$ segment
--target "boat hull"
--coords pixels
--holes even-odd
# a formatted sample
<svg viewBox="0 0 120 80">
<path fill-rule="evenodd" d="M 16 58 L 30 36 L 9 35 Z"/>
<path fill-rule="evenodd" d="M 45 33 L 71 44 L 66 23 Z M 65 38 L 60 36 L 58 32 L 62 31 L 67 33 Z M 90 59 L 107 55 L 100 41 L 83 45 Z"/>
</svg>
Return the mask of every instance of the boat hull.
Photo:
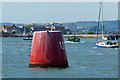
<svg viewBox="0 0 120 80">
<path fill-rule="evenodd" d="M 96 43 L 96 46 L 99 48 L 118 48 L 119 47 L 118 43 L 110 45 L 111 44 L 107 44 L 107 42 L 98 42 L 100 43 Z M 111 43 L 112 43 L 112 42 L 111 41 Z"/>
<path fill-rule="evenodd" d="M 22 39 L 25 40 L 33 40 L 31 39 Z"/>
<path fill-rule="evenodd" d="M 98 48 L 118 48 L 118 46 L 103 46 L 97 45 Z"/>
</svg>

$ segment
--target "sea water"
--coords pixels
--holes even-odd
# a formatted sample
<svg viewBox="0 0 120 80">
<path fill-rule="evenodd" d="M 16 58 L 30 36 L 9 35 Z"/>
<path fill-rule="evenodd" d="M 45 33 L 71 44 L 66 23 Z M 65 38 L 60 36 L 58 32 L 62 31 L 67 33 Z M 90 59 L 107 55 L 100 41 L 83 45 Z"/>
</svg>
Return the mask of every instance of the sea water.
<svg viewBox="0 0 120 80">
<path fill-rule="evenodd" d="M 3 37 L 2 40 L 2 77 L 7 78 L 117 78 L 118 76 L 118 49 L 116 48 L 98 48 L 95 46 L 96 40 L 96 38 L 81 38 L 81 42 L 79 43 L 65 43 L 66 51 L 68 59 L 69 65 L 69 67 L 64 69 L 56 68 L 30 68 L 28 67 L 29 63 L 29 54 L 28 54 L 30 50 L 29 50 L 31 43 L 29 40 L 23 40 L 23 37 Z M 67 38 L 64 39 L 67 40 Z"/>
</svg>

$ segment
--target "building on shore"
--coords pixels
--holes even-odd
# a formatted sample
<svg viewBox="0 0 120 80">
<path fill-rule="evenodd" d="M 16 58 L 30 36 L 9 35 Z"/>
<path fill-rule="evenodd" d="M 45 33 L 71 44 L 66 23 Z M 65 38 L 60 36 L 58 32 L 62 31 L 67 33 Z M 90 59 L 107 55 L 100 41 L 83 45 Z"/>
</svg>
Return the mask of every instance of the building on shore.
<svg viewBox="0 0 120 80">
<path fill-rule="evenodd" d="M 1 27 L 0 28 L 0 32 L 1 36 L 5 36 L 18 35 L 22 34 L 23 30 L 22 26 L 21 28 L 19 27 L 14 24 L 15 25 L 4 25 Z"/>
<path fill-rule="evenodd" d="M 49 29 L 52 30 L 58 30 L 62 32 L 64 35 L 65 33 L 65 27 L 61 24 L 63 23 L 33 23 L 33 32 L 36 31 L 41 31 Z"/>
</svg>

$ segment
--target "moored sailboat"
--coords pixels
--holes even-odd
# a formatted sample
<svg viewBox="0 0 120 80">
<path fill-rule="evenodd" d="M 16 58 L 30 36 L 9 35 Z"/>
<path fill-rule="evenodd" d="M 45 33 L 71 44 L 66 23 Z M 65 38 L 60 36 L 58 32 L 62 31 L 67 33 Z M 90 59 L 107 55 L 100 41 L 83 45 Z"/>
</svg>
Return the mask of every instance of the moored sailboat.
<svg viewBox="0 0 120 80">
<path fill-rule="evenodd" d="M 104 28 L 103 21 L 103 13 L 102 6 L 102 2 L 100 2 L 99 16 L 98 23 L 97 36 L 98 36 L 98 31 L 100 30 L 98 30 L 101 26 L 102 32 L 101 31 L 102 35 L 101 40 L 103 41 L 98 41 L 98 37 L 97 37 L 97 41 L 96 46 L 100 48 L 118 48 L 119 47 L 118 42 L 115 38 L 115 40 L 108 40 L 106 36 L 105 38 L 103 34 L 104 33 L 103 28 Z M 101 18 L 101 11 L 102 13 L 102 21 Z M 103 25 L 100 24 L 101 22 L 102 24 Z"/>
</svg>

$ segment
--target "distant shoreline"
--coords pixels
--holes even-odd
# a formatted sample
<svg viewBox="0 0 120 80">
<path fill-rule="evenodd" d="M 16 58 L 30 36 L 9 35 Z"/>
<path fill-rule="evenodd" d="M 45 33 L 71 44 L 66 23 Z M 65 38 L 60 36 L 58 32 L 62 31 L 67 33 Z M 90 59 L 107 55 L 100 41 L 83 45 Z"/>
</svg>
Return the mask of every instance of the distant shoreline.
<svg viewBox="0 0 120 80">
<path fill-rule="evenodd" d="M 65 37 L 71 37 L 75 36 L 82 37 L 97 37 L 97 35 L 95 34 L 80 34 L 78 35 L 62 35 Z M 101 37 L 102 35 L 98 35 L 98 37 Z M 106 36 L 108 35 L 103 35 L 105 36 Z"/>
<path fill-rule="evenodd" d="M 95 34 L 83 34 L 75 35 L 71 34 L 73 35 L 63 35 L 63 37 L 71 37 L 75 36 L 82 37 L 101 37 L 103 35 L 99 34 L 98 36 Z M 29 35 L 24 36 L 26 35 L 7 35 L 5 36 L 0 36 L 1 37 L 32 37 L 32 35 L 27 36 Z M 105 38 L 107 35 L 108 34 L 104 34 Z M 112 36 L 116 36 L 116 34 L 113 34 Z M 119 36 L 120 38 L 120 34 L 117 34 Z"/>
</svg>

